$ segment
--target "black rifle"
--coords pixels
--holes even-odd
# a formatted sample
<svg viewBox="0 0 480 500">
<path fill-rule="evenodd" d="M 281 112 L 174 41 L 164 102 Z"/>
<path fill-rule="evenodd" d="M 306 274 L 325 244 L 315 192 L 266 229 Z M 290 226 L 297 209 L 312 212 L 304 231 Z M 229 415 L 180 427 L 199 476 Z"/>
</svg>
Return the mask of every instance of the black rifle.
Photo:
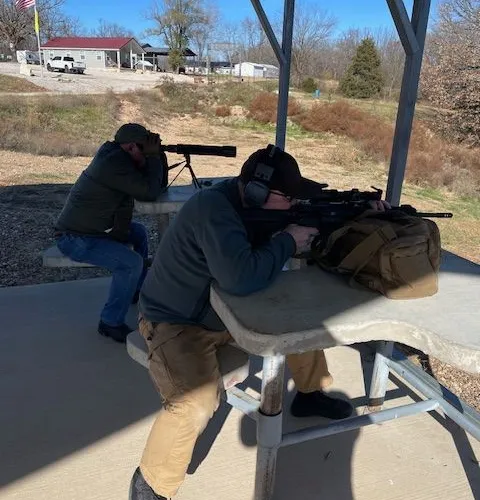
<svg viewBox="0 0 480 500">
<path fill-rule="evenodd" d="M 186 144 L 177 144 L 173 145 L 160 145 L 160 151 L 174 153 L 183 155 L 185 159 L 168 167 L 169 171 L 183 164 L 182 168 L 172 181 L 170 184 L 171 185 L 184 169 L 188 169 L 191 175 L 193 183 L 196 188 L 202 188 L 195 174 L 191 165 L 190 158 L 191 155 L 204 155 L 211 156 L 236 157 L 236 146 L 216 146 L 208 145 Z"/>
<path fill-rule="evenodd" d="M 371 209 L 370 201 L 381 200 L 382 190 L 373 187 L 374 191 L 367 191 L 363 192 L 355 189 L 349 191 L 323 190 L 310 200 L 301 200 L 291 208 L 287 210 L 276 210 L 253 208 L 246 208 L 241 211 L 240 215 L 252 239 L 257 243 L 269 238 L 273 234 L 284 229 L 291 224 L 313 227 L 319 230 L 319 239 L 323 240 L 327 238 L 329 234 L 360 215 L 367 210 Z M 453 218 L 453 213 L 433 212 L 420 212 L 410 205 L 402 205 L 398 207 L 392 207 L 392 210 L 400 210 L 409 215 L 428 218 Z M 380 217 L 382 212 L 377 212 Z"/>
</svg>

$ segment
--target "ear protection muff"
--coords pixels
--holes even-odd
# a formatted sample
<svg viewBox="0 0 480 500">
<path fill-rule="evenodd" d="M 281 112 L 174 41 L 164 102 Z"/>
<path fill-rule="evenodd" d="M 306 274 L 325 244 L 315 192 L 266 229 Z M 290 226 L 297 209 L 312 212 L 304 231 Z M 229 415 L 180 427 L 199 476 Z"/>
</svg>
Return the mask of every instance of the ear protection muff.
<svg viewBox="0 0 480 500">
<path fill-rule="evenodd" d="M 270 144 L 267 148 L 267 161 L 264 163 L 257 163 L 252 179 L 245 185 L 244 192 L 244 198 L 245 202 L 249 207 L 258 208 L 265 204 L 268 198 L 270 191 L 270 183 L 275 169 L 273 165 L 273 161 L 277 150 L 276 146 Z"/>
</svg>

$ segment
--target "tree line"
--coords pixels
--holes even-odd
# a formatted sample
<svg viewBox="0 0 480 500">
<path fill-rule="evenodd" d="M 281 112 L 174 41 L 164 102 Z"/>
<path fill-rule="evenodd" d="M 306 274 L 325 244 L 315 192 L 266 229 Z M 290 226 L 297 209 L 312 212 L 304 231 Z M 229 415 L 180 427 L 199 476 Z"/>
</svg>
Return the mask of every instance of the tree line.
<svg viewBox="0 0 480 500">
<path fill-rule="evenodd" d="M 315 2 L 308 0 L 297 0 L 295 13 L 292 58 L 292 84 L 299 86 L 308 81 L 320 86 L 327 81 L 340 82 L 339 89 L 344 95 L 359 98 L 377 96 L 396 99 L 400 87 L 404 62 L 404 53 L 395 29 L 368 30 L 350 29 L 337 34 L 338 21 Z M 427 39 L 421 85 L 421 96 L 449 112 L 442 113 L 442 127 L 459 140 L 477 146 L 480 142 L 480 25 L 480 0 L 442 0 L 433 14 Z M 184 64 L 184 50 L 188 47 L 196 53 L 198 61 L 205 61 L 207 57 L 222 60 L 231 65 L 244 61 L 272 64 L 278 63 L 257 17 L 248 17 L 238 23 L 228 23 L 222 19 L 214 0 L 152 0 L 149 10 L 141 14 L 149 27 L 136 37 L 153 37 L 170 48 L 170 65 L 173 70 Z M 63 11 L 64 0 L 36 0 L 41 19 L 43 41 L 58 36 L 134 36 L 128 28 L 100 19 L 97 28 L 86 30 L 77 18 L 67 16 Z M 2 50 L 30 48 L 35 50 L 32 9 L 18 12 L 12 0 L 0 0 L 0 39 L 3 44 Z M 279 14 L 271 19 L 272 27 L 280 40 L 283 20 Z"/>
</svg>

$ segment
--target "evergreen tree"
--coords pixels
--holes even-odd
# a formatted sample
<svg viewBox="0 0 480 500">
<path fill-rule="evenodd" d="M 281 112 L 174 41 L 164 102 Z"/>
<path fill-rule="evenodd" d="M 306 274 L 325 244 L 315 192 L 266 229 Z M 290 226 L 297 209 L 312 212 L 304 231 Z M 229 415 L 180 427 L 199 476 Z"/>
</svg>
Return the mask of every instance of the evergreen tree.
<svg viewBox="0 0 480 500">
<path fill-rule="evenodd" d="M 352 98 L 370 98 L 379 94 L 383 86 L 384 82 L 383 76 L 380 68 L 381 62 L 380 57 L 375 46 L 375 42 L 372 38 L 368 37 L 361 42 L 351 63 L 340 82 L 339 89 L 344 96 Z"/>
</svg>

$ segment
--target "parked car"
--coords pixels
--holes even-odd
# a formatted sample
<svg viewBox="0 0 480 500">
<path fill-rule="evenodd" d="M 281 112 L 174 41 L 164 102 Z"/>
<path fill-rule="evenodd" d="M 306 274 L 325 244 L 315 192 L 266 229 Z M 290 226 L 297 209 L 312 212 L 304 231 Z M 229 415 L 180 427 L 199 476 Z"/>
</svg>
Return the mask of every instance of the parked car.
<svg viewBox="0 0 480 500">
<path fill-rule="evenodd" d="M 135 69 L 152 70 L 153 68 L 153 64 L 150 62 L 145 60 L 141 60 L 137 62 L 134 64 Z"/>
<path fill-rule="evenodd" d="M 28 64 L 40 65 L 40 61 L 39 57 L 38 52 L 31 51 L 25 50 L 19 50 L 15 52 L 17 57 L 17 62 L 21 63 Z"/>
<path fill-rule="evenodd" d="M 86 68 L 85 63 L 75 61 L 73 57 L 67 56 L 55 56 L 55 57 L 47 61 L 47 71 L 53 71 L 58 70 L 67 73 L 76 73 L 83 74 Z"/>
</svg>

